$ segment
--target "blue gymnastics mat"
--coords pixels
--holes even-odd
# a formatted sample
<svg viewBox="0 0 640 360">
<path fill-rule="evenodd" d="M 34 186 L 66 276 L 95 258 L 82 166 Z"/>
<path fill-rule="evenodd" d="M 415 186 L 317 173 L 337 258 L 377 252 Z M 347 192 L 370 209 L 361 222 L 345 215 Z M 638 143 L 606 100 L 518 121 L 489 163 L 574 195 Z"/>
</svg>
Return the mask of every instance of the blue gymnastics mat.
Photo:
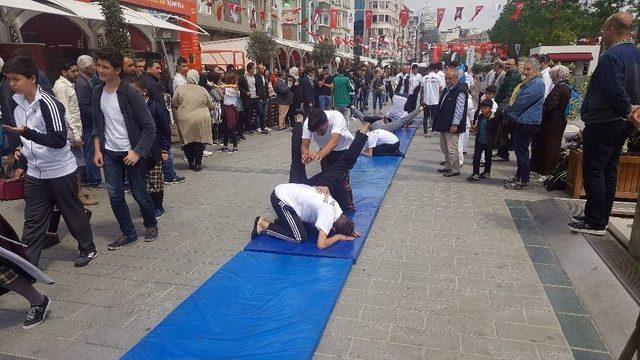
<svg viewBox="0 0 640 360">
<path fill-rule="evenodd" d="M 355 262 L 361 251 L 379 208 L 401 162 L 401 157 L 370 157 L 360 156 L 356 164 L 350 173 L 350 178 L 356 210 L 350 217 L 354 220 L 355 230 L 360 232 L 361 236 L 356 240 L 348 242 L 339 242 L 324 250 L 319 250 L 316 245 L 317 241 L 317 231 L 308 228 L 308 238 L 299 245 L 264 235 L 259 236 L 248 243 L 244 250 L 249 251 L 307 256 L 351 259 Z M 401 151 L 406 152 L 417 128 L 410 128 L 406 130 L 400 130 L 395 133 L 401 141 Z"/>
<path fill-rule="evenodd" d="M 228 262 L 123 356 L 124 360 L 157 359 L 311 359 L 319 343 L 324 329 L 350 271 L 352 261 L 345 259 L 315 258 L 252 252 L 240 252 Z"/>
</svg>

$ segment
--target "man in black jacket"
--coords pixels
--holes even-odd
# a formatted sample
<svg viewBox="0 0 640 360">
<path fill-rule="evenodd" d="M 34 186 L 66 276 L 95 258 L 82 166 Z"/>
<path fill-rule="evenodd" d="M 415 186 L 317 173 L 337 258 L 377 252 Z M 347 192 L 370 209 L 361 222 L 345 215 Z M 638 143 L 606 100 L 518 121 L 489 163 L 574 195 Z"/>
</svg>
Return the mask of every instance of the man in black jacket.
<svg viewBox="0 0 640 360">
<path fill-rule="evenodd" d="M 605 234 L 613 204 L 617 185 L 617 165 L 624 144 L 635 126 L 640 127 L 640 52 L 633 40 L 632 31 L 633 17 L 627 13 L 617 13 L 607 19 L 602 27 L 603 43 L 607 49 L 600 58 L 597 67 L 593 73 L 581 109 L 581 118 L 585 125 L 583 133 L 583 169 L 584 185 L 587 198 L 584 216 L 573 217 L 574 222 L 568 225 L 571 231 L 601 236 Z"/>
<path fill-rule="evenodd" d="M 239 128 L 242 128 L 242 131 L 251 134 L 256 127 L 253 122 L 253 117 L 256 105 L 257 107 L 258 97 L 256 92 L 255 75 L 255 64 L 251 62 L 247 64 L 244 76 L 240 76 L 238 80 L 238 85 L 241 97 L 241 99 L 244 111 L 244 116 L 240 125 Z"/>
<path fill-rule="evenodd" d="M 92 78 L 95 74 L 96 70 L 95 63 L 92 57 L 86 55 L 82 55 L 77 59 L 77 63 L 79 74 L 74 84 L 76 92 L 82 125 L 82 135 L 84 156 L 87 161 L 84 168 L 83 183 L 90 188 L 97 188 L 103 180 L 99 169 L 93 162 L 94 152 L 93 142 L 91 136 L 93 128 L 92 95 L 93 89 Z"/>
<path fill-rule="evenodd" d="M 305 112 L 307 113 L 316 106 L 316 97 L 314 83 L 315 71 L 316 71 L 314 67 L 309 66 L 306 67 L 302 76 L 300 77 L 299 82 L 298 90 L 301 94 L 302 102 Z"/>
<path fill-rule="evenodd" d="M 97 166 L 104 167 L 110 203 L 122 233 L 118 239 L 107 246 L 110 251 L 136 243 L 138 238 L 124 194 L 124 177 L 128 178 L 132 194 L 139 206 L 144 220 L 145 232 L 145 241 L 152 241 L 158 238 L 158 229 L 153 202 L 146 188 L 146 164 L 145 157 L 149 152 L 155 140 L 156 127 L 143 96 L 137 89 L 121 79 L 123 55 L 117 50 L 107 48 L 99 50 L 97 54 L 98 73 L 103 83 L 95 88 L 92 101 L 94 117 L 93 133 L 95 153 L 94 160 Z"/>
<path fill-rule="evenodd" d="M 256 109 L 256 113 L 258 117 L 258 123 L 260 127 L 262 134 L 268 134 L 268 131 L 266 127 L 266 116 L 267 106 L 269 98 L 268 83 L 269 80 L 264 76 L 266 68 L 264 65 L 257 65 L 257 73 L 254 75 L 255 79 L 255 84 L 257 99 Z"/>
</svg>

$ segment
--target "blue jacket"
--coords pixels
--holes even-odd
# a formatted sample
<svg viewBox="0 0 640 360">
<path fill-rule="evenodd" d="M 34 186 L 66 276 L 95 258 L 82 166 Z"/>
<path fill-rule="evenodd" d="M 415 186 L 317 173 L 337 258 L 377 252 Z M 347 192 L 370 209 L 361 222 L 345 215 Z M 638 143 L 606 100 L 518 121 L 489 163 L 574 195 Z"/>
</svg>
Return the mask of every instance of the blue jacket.
<svg viewBox="0 0 640 360">
<path fill-rule="evenodd" d="M 601 123 L 614 121 L 627 118 L 633 105 L 640 105 L 640 50 L 630 41 L 613 46 L 606 50 L 599 60 L 598 65 L 592 75 L 581 109 L 581 119 L 586 123 Z"/>
<path fill-rule="evenodd" d="M 542 121 L 542 113 L 544 101 L 545 90 L 545 86 L 544 82 L 540 76 L 537 77 L 522 85 L 517 95 L 513 105 L 508 105 L 504 108 L 507 115 L 515 119 L 516 123 L 535 125 L 540 125 Z"/>
</svg>

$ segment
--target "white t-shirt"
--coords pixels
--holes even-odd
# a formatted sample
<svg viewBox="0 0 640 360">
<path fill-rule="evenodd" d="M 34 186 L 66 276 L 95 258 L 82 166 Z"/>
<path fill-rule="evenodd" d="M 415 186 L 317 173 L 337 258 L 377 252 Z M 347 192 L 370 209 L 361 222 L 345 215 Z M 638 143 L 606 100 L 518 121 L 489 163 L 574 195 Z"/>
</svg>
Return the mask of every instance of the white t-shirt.
<svg viewBox="0 0 640 360">
<path fill-rule="evenodd" d="M 408 115 L 408 114 L 404 109 L 407 99 L 403 96 L 399 95 L 395 95 L 392 99 L 392 105 L 386 116 L 389 119 L 393 121 L 398 120 Z"/>
<path fill-rule="evenodd" d="M 255 75 L 246 75 L 248 85 L 251 99 L 252 98 L 257 98 L 256 85 Z"/>
<path fill-rule="evenodd" d="M 443 87 L 443 89 L 446 85 L 445 73 L 441 70 L 440 69 L 437 73 L 437 74 L 440 78 L 441 79 L 441 83 L 444 84 Z"/>
<path fill-rule="evenodd" d="M 542 78 L 545 85 L 545 99 L 549 94 L 552 89 L 553 85 L 552 78 L 551 80 L 550 73 L 550 67 L 545 69 L 540 72 Z"/>
<path fill-rule="evenodd" d="M 128 135 L 125 120 L 120 108 L 117 97 L 117 91 L 110 94 L 106 91 L 103 91 L 101 97 L 100 106 L 104 116 L 105 128 L 105 148 L 108 150 L 118 152 L 126 152 L 132 149 Z"/>
<path fill-rule="evenodd" d="M 223 104 L 226 105 L 230 105 L 235 106 L 237 103 L 239 95 L 239 91 L 235 89 L 229 88 L 225 88 Z"/>
<path fill-rule="evenodd" d="M 308 128 L 308 119 L 305 120 L 303 127 L 302 139 L 312 139 L 317 144 L 319 148 L 324 148 L 330 140 L 331 134 L 340 134 L 340 138 L 336 147 L 335 147 L 334 151 L 340 151 L 348 149 L 354 137 L 348 129 L 345 118 L 339 111 L 327 110 L 326 113 L 328 120 L 328 125 L 327 130 L 324 135 L 320 136 L 316 133 L 312 133 Z"/>
<path fill-rule="evenodd" d="M 176 89 L 182 85 L 188 84 L 186 79 L 182 74 L 178 73 L 177 72 L 173 79 L 172 84 L 172 88 L 175 93 Z"/>
<path fill-rule="evenodd" d="M 412 94 L 419 85 L 420 87 L 422 80 L 422 75 L 418 73 L 414 74 L 415 73 L 411 73 L 410 76 L 410 80 L 409 93 Z"/>
<path fill-rule="evenodd" d="M 327 234 L 329 234 L 335 222 L 343 212 L 337 202 L 331 196 L 318 193 L 313 187 L 307 185 L 289 183 L 291 184 L 283 184 L 276 186 L 275 193 L 278 198 L 287 205 L 291 207 L 304 223 L 314 224 L 316 228 L 323 231 Z"/>
<path fill-rule="evenodd" d="M 394 134 L 386 130 L 382 129 L 376 129 L 367 133 L 368 137 L 364 148 L 373 148 L 379 145 L 386 144 L 392 145 L 399 142 L 399 138 Z"/>
<path fill-rule="evenodd" d="M 422 81 L 423 93 L 423 103 L 427 105 L 438 105 L 441 90 L 444 88 L 444 83 L 441 82 L 441 78 L 435 73 L 429 73 L 423 77 Z"/>
</svg>

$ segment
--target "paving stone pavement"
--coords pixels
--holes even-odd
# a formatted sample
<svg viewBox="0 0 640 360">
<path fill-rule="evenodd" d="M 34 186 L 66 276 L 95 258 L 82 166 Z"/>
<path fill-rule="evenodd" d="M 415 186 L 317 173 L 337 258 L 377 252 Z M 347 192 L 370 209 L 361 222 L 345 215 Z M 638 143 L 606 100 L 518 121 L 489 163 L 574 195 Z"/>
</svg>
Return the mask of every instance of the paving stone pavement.
<svg viewBox="0 0 640 360">
<path fill-rule="evenodd" d="M 424 139 L 418 131 L 380 210 L 363 251 L 341 295 L 316 354 L 315 359 L 572 359 L 571 353 L 503 199 L 534 200 L 550 195 L 539 187 L 522 192 L 506 192 L 500 180 L 513 172 L 513 163 L 495 165 L 494 180 L 469 185 L 463 177 L 447 179 L 434 172 L 441 158 L 436 138 Z M 159 219 L 160 237 L 156 242 L 139 244 L 110 253 L 105 246 L 119 234 L 104 191 L 93 192 L 102 202 L 94 210 L 92 224 L 100 256 L 88 267 L 73 268 L 76 244 L 62 225 L 63 244 L 43 252 L 42 268 L 58 282 L 54 286 L 36 285 L 55 301 L 50 320 L 28 332 L 21 328 L 28 304 L 14 293 L 0 297 L 0 358 L 85 359 L 117 359 L 246 244 L 254 214 L 273 214 L 267 199 L 274 186 L 287 180 L 290 132 L 277 132 L 270 135 L 254 135 L 240 145 L 239 154 L 216 154 L 204 160 L 205 170 L 196 174 L 185 169 L 184 161 L 177 159 L 176 168 L 188 178 L 186 183 L 165 187 L 167 213 Z M 0 204 L 1 213 L 21 232 L 23 203 L 19 201 Z M 143 228 L 134 201 L 128 198 L 138 230 Z"/>
</svg>

